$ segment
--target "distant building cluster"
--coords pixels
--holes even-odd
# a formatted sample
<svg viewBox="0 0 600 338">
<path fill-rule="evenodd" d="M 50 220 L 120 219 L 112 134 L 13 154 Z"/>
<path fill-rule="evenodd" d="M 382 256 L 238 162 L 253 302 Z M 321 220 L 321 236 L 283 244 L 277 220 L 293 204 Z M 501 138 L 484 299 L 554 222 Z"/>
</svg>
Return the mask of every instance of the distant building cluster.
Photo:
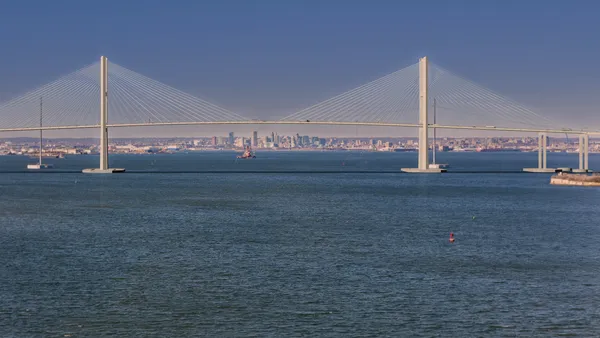
<svg viewBox="0 0 600 338">
<path fill-rule="evenodd" d="M 218 136 L 195 138 L 187 138 L 153 139 L 149 138 L 131 139 L 110 139 L 109 151 L 113 153 L 165 153 L 183 151 L 241 150 L 247 147 L 268 150 L 350 150 L 373 151 L 418 151 L 418 138 L 410 138 L 323 137 L 297 134 L 293 135 L 279 135 L 273 132 L 266 135 L 261 135 L 256 130 L 249 136 L 236 136 L 233 131 L 226 136 Z M 435 147 L 437 151 L 444 152 L 452 151 L 459 152 L 525 152 L 538 151 L 538 141 L 537 137 L 508 138 L 504 137 L 486 138 L 446 138 L 430 140 L 430 148 Z M 98 139 L 83 140 L 77 139 L 54 139 L 44 143 L 43 152 L 45 156 L 56 156 L 90 154 L 98 153 Z M 25 155 L 36 156 L 39 152 L 39 139 L 12 139 L 8 141 L 0 141 L 0 155 Z M 570 138 L 550 138 L 548 144 L 548 152 L 578 152 L 578 138 Z M 600 152 L 600 142 L 590 139 L 590 152 Z"/>
<path fill-rule="evenodd" d="M 43 155 L 46 157 L 63 157 L 66 155 L 77 155 L 97 153 L 96 149 L 97 145 L 81 145 L 76 142 L 58 142 L 52 141 L 47 143 L 43 144 Z M 40 145 L 39 141 L 18 140 L 16 141 L 0 141 L 0 155 L 26 155 L 34 157 L 39 156 L 40 149 Z"/>
</svg>

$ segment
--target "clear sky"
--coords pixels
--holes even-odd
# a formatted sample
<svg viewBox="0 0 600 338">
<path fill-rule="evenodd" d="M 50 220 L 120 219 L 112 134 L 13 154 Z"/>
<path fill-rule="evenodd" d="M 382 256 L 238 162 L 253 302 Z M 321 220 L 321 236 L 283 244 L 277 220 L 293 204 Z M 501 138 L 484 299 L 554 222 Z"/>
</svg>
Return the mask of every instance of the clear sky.
<svg viewBox="0 0 600 338">
<path fill-rule="evenodd" d="M 96 61 L 100 55 L 107 55 L 111 61 L 175 87 L 210 100 L 243 115 L 262 118 L 283 116 L 383 75 L 416 62 L 420 56 L 426 55 L 437 64 L 552 116 L 568 114 L 600 129 L 600 69 L 595 62 L 600 59 L 600 18 L 600 1 L 588 0 L 447 0 L 414 1 L 388 0 L 220 0 L 208 1 L 111 0 L 97 1 L 65 0 L 56 1 L 5 0 L 0 7 L 0 102 Z"/>
</svg>

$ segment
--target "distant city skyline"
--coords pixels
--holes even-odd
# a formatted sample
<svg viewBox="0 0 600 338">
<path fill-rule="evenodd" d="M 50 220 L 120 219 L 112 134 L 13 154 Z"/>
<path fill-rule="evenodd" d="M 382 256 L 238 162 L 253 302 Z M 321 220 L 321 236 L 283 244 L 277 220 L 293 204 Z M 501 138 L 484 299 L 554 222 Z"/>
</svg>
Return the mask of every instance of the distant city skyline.
<svg viewBox="0 0 600 338">
<path fill-rule="evenodd" d="M 597 113 L 600 106 L 600 69 L 592 66 L 600 56 L 600 47 L 593 42 L 599 25 L 595 17 L 600 4 L 583 0 L 570 4 L 563 1 L 491 2 L 469 1 L 410 3 L 391 1 L 219 1 L 196 3 L 163 4 L 157 1 L 131 1 L 125 2 L 105 1 L 105 16 L 99 15 L 95 4 L 65 1 L 58 4 L 18 2 L 4 4 L 0 17 L 0 36 L 4 42 L 0 72 L 0 103 L 95 61 L 101 55 L 143 74 L 250 118 L 277 119 L 415 62 L 424 55 L 446 68 L 531 107 L 548 116 L 600 130 L 600 120 Z M 416 135 L 416 129 L 389 129 L 313 127 L 309 128 L 277 127 L 268 130 L 282 133 L 305 132 L 346 136 Z M 224 135 L 232 128 L 222 127 L 179 127 L 171 130 L 180 135 Z M 234 127 L 236 133 L 251 133 L 254 127 Z M 96 130 L 65 132 L 93 136 Z M 170 128 L 152 128 L 149 133 L 161 132 Z M 137 129 L 134 133 L 144 136 L 145 130 Z M 110 130 L 118 138 L 121 130 Z"/>
<path fill-rule="evenodd" d="M 324 137 L 316 135 L 281 135 L 273 133 L 258 137 L 257 132 L 253 132 L 252 137 L 240 136 L 230 132 L 227 136 L 194 138 L 171 137 L 167 138 L 133 138 L 113 139 L 109 144 L 111 153 L 159 153 L 185 151 L 200 151 L 245 150 L 251 154 L 251 148 L 273 151 L 291 151 L 295 150 L 306 151 L 345 150 L 403 152 L 418 152 L 419 138 L 402 138 L 394 137 L 372 138 L 348 137 Z M 538 138 L 532 137 L 449 138 L 444 137 L 430 140 L 429 148 L 441 152 L 455 151 L 462 152 L 524 152 L 539 151 Z M 87 139 L 65 139 L 47 140 L 44 144 L 45 156 L 58 157 L 62 155 L 99 154 L 99 147 L 96 140 L 89 138 Z M 9 140 L 0 140 L 0 155 L 16 155 L 39 154 L 40 143 L 38 138 L 17 138 Z M 580 138 L 548 138 L 546 144 L 550 152 L 579 152 Z M 588 150 L 593 153 L 600 153 L 600 144 L 592 139 Z"/>
</svg>

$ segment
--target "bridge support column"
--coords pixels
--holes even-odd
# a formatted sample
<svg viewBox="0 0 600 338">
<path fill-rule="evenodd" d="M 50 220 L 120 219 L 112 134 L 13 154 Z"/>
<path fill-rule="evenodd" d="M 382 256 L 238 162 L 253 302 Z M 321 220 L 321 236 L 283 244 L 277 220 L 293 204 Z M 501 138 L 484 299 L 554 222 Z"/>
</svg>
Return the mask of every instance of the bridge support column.
<svg viewBox="0 0 600 338">
<path fill-rule="evenodd" d="M 584 170 L 589 171 L 589 136 L 590 135 L 586 134 L 584 136 Z"/>
<path fill-rule="evenodd" d="M 418 141 L 419 145 L 418 152 L 418 168 L 402 168 L 402 171 L 416 173 L 436 173 L 445 172 L 445 169 L 435 168 L 429 168 L 429 153 L 428 130 L 429 126 L 428 115 L 428 60 L 426 56 L 419 60 L 419 125 L 420 123 Z"/>
<path fill-rule="evenodd" d="M 419 121 L 420 125 L 419 134 L 418 170 L 424 170 L 428 169 L 429 159 L 428 132 L 428 62 L 427 57 L 422 57 L 419 62 Z"/>
<path fill-rule="evenodd" d="M 107 58 L 103 56 L 101 58 L 100 70 L 100 86 L 101 90 L 100 99 L 100 127 L 101 131 L 100 136 L 100 170 L 108 170 L 108 131 L 106 126 L 107 122 L 107 117 L 108 109 L 107 105 L 108 93 L 108 85 L 107 70 L 108 72 Z"/>
<path fill-rule="evenodd" d="M 582 171 L 585 169 L 584 160 L 585 144 L 584 135 L 579 135 L 579 145 L 578 149 L 579 161 L 579 170 Z"/>
<path fill-rule="evenodd" d="M 108 65 L 106 56 L 101 56 L 100 61 L 100 159 L 99 168 L 84 169 L 83 173 L 112 173 L 123 172 L 126 170 L 122 168 L 108 168 L 108 130 L 107 126 L 108 116 Z"/>
<path fill-rule="evenodd" d="M 543 135 L 541 132 L 538 136 L 538 169 L 542 169 L 544 167 L 543 162 L 543 156 L 544 146 Z"/>
<path fill-rule="evenodd" d="M 578 156 L 579 154 L 579 168 L 574 170 L 574 172 L 585 173 L 590 172 L 589 165 L 589 134 L 580 134 L 579 137 Z"/>
<path fill-rule="evenodd" d="M 542 167 L 543 169 L 547 169 L 547 141 L 548 139 L 546 134 L 544 133 L 543 133 L 539 136 L 541 137 L 542 161 Z"/>
<path fill-rule="evenodd" d="M 539 133 L 538 138 L 538 168 L 524 168 L 523 171 L 530 172 L 543 172 L 541 173 L 550 172 L 556 172 L 557 169 L 551 168 L 547 168 L 547 142 L 548 138 L 546 133 Z M 563 171 L 563 170 L 570 171 L 570 168 L 566 170 L 568 168 L 558 169 L 558 170 Z"/>
</svg>

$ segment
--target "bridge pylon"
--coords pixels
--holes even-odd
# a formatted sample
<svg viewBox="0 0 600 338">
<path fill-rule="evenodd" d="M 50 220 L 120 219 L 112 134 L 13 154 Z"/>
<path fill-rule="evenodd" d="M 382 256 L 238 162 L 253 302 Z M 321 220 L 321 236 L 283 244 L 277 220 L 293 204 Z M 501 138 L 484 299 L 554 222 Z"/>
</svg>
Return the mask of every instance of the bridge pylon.
<svg viewBox="0 0 600 338">
<path fill-rule="evenodd" d="M 583 173 L 592 172 L 589 168 L 589 134 L 580 134 L 579 137 L 579 145 L 578 149 L 579 157 L 579 168 L 574 170 L 574 172 Z"/>
<path fill-rule="evenodd" d="M 426 56 L 419 59 L 419 126 L 418 149 L 418 168 L 402 168 L 402 171 L 413 173 L 438 173 L 447 171 L 445 169 L 437 168 L 430 168 L 429 163 L 429 152 L 428 131 L 429 127 L 428 112 L 428 99 L 429 77 L 429 64 Z"/>
<path fill-rule="evenodd" d="M 571 168 L 547 168 L 547 155 L 548 135 L 545 133 L 538 133 L 538 168 L 525 168 L 522 170 L 526 172 L 541 173 L 551 173 L 559 171 L 571 171 Z"/>
<path fill-rule="evenodd" d="M 99 168 L 94 168 L 84 169 L 82 173 L 99 173 L 103 174 L 124 172 L 125 168 L 109 168 L 108 161 L 108 129 L 107 125 L 108 117 L 108 64 L 106 56 L 101 56 L 100 61 L 100 159 Z"/>
</svg>

